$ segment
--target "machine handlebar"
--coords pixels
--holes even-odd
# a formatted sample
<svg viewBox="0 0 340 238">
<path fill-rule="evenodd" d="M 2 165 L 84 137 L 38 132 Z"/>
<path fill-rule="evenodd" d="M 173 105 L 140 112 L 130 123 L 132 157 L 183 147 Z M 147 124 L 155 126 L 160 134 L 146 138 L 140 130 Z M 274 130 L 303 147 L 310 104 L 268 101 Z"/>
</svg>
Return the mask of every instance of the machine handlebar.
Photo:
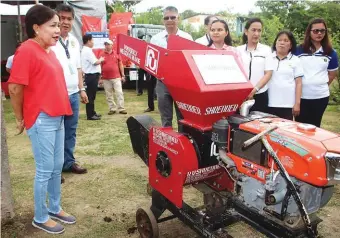
<svg viewBox="0 0 340 238">
<path fill-rule="evenodd" d="M 245 149 L 254 143 L 259 140 L 264 136 L 277 129 L 278 127 L 279 126 L 275 125 L 273 126 L 272 126 L 265 130 L 244 142 L 242 148 L 243 149 Z"/>
</svg>

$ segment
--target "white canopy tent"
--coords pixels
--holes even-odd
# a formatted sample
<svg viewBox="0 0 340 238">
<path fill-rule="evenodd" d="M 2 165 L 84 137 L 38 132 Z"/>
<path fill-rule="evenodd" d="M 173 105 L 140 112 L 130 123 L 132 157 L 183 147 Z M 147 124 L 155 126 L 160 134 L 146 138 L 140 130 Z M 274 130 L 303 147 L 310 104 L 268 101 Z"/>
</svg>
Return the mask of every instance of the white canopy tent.
<svg viewBox="0 0 340 238">
<path fill-rule="evenodd" d="M 8 4 L 0 3 L 0 15 L 3 16 L 14 16 L 18 15 L 18 7 L 16 5 L 12 5 Z M 20 15 L 26 15 L 27 11 L 34 5 L 20 5 Z"/>
</svg>

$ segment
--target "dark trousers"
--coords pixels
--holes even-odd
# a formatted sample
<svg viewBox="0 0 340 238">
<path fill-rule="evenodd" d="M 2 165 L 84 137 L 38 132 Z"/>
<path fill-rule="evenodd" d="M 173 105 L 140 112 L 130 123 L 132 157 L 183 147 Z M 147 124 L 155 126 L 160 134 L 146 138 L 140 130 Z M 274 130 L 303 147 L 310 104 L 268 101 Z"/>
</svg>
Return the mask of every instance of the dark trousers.
<svg viewBox="0 0 340 238">
<path fill-rule="evenodd" d="M 296 116 L 296 121 L 311 124 L 320 127 L 322 118 L 329 101 L 329 97 L 324 97 L 326 98 L 314 99 L 301 99 L 300 108 L 300 114 L 297 118 Z"/>
<path fill-rule="evenodd" d="M 138 93 L 143 93 L 144 79 L 144 74 L 146 77 L 146 71 L 140 68 L 138 70 L 138 78 L 137 89 Z"/>
<path fill-rule="evenodd" d="M 293 120 L 292 108 L 284 108 L 272 107 L 268 107 L 268 113 L 270 113 L 270 114 L 278 116 L 278 117 L 290 120 Z"/>
<path fill-rule="evenodd" d="M 96 94 L 98 89 L 98 83 L 100 74 L 99 73 L 95 73 L 93 74 L 85 74 L 86 91 L 88 97 L 88 101 L 89 101 L 86 105 L 86 109 L 87 119 L 91 118 L 92 117 L 96 114 L 95 108 L 95 104 L 94 103 L 96 98 Z"/>
<path fill-rule="evenodd" d="M 149 74 L 147 74 L 147 82 L 148 98 L 148 108 L 151 108 L 149 109 L 154 110 L 154 102 L 155 88 L 157 80 L 156 77 L 153 76 Z"/>
<path fill-rule="evenodd" d="M 258 94 L 256 94 L 254 95 L 255 103 L 251 108 L 250 111 L 258 111 L 267 113 L 268 111 L 268 93 L 266 90 L 265 92 Z"/>
<path fill-rule="evenodd" d="M 177 119 L 177 121 L 184 118 L 183 117 L 181 113 L 173 99 L 164 83 L 159 80 L 157 80 L 156 88 L 158 104 L 158 108 L 161 116 L 162 126 L 165 127 L 172 127 L 173 113 L 173 107 L 175 103 L 175 108 Z"/>
</svg>

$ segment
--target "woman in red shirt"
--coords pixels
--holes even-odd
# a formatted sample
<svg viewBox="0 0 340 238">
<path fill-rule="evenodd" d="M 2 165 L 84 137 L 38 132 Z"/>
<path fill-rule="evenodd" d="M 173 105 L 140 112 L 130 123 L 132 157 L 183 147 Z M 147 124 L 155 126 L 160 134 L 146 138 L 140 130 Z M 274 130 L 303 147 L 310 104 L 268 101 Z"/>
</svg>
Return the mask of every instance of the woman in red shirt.
<svg viewBox="0 0 340 238">
<path fill-rule="evenodd" d="M 55 11 L 43 5 L 36 5 L 27 12 L 25 20 L 27 34 L 29 39 L 20 46 L 15 55 L 9 83 L 10 96 L 16 119 L 16 123 L 20 135 L 26 127 L 26 129 L 32 144 L 36 170 L 34 185 L 34 217 L 32 225 L 49 233 L 58 234 L 64 231 L 64 227 L 50 218 L 53 218 L 65 223 L 72 224 L 76 222 L 76 218 L 63 211 L 60 205 L 61 189 L 61 174 L 64 158 L 64 115 L 71 115 L 72 112 L 69 101 L 64 77 L 62 68 L 53 51 L 49 47 L 55 45 L 59 38 L 60 33 L 59 24 L 59 18 Z M 46 204 L 46 194 L 48 194 L 49 204 L 48 208 Z"/>
</svg>

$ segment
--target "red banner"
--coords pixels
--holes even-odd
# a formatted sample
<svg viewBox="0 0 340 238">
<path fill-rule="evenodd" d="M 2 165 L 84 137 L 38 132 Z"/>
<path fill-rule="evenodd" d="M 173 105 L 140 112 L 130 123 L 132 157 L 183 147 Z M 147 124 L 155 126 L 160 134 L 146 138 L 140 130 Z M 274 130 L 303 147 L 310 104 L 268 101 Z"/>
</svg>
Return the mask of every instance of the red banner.
<svg viewBox="0 0 340 238">
<path fill-rule="evenodd" d="M 128 30 L 128 26 L 133 23 L 132 14 L 132 12 L 127 12 L 123 13 L 113 13 L 109 21 L 108 27 L 110 31 L 110 39 L 112 39 L 118 34 L 127 34 Z"/>
<path fill-rule="evenodd" d="M 108 25 L 109 33 L 109 37 L 113 42 L 113 48 L 117 50 L 117 35 L 120 34 L 128 35 L 128 30 L 129 24 L 132 24 L 133 22 L 132 12 L 126 12 L 122 13 L 112 13 Z M 131 63 L 127 58 L 123 56 L 122 58 L 124 66 L 130 66 Z"/>
<path fill-rule="evenodd" d="M 82 32 L 83 36 L 86 32 L 101 32 L 102 30 L 102 19 L 97 17 L 82 15 Z"/>
</svg>

